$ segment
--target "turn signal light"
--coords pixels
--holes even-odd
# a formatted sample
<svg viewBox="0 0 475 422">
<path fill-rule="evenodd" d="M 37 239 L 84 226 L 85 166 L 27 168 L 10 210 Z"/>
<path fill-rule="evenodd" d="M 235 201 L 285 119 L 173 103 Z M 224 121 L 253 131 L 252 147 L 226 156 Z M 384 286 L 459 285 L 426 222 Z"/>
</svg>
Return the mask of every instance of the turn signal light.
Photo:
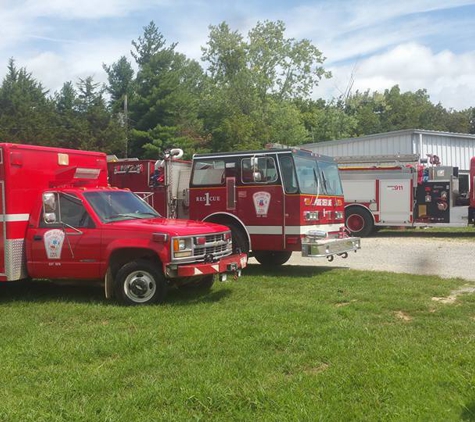
<svg viewBox="0 0 475 422">
<path fill-rule="evenodd" d="M 198 237 L 196 237 L 195 240 L 195 244 L 198 245 L 205 245 L 206 241 L 206 237 L 202 236 Z"/>
</svg>

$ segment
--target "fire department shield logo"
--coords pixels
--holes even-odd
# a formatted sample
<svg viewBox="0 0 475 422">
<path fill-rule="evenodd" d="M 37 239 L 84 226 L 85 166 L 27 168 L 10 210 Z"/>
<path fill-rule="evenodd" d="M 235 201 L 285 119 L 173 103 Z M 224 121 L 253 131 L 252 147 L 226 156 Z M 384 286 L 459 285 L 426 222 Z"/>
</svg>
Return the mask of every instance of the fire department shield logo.
<svg viewBox="0 0 475 422">
<path fill-rule="evenodd" d="M 267 192 L 257 192 L 253 194 L 253 200 L 255 208 L 256 214 L 259 217 L 266 217 L 267 215 L 270 202 L 271 198 L 271 194 Z"/>
<path fill-rule="evenodd" d="M 58 229 L 53 229 L 45 232 L 44 237 L 44 241 L 47 257 L 49 259 L 61 259 L 61 252 L 64 240 L 65 235 L 63 231 Z"/>
</svg>

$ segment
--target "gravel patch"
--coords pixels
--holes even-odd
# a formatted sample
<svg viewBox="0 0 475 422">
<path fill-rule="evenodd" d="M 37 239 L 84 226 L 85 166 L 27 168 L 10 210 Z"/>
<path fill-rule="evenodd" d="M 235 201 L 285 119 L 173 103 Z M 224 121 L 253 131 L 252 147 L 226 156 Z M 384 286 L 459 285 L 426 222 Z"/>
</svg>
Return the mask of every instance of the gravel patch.
<svg viewBox="0 0 475 422">
<path fill-rule="evenodd" d="M 336 257 L 332 263 L 324 259 L 302 258 L 299 253 L 294 253 L 286 265 L 304 265 L 374 271 L 386 271 L 398 273 L 405 273 L 427 275 L 435 275 L 445 278 L 460 278 L 475 282 L 475 268 L 473 264 L 473 252 L 475 248 L 475 242 L 454 239 L 428 238 L 386 237 L 376 237 L 372 238 L 363 238 L 361 242 L 362 249 L 355 253 L 350 253 L 347 259 Z M 249 263 L 257 263 L 252 257 Z"/>
</svg>

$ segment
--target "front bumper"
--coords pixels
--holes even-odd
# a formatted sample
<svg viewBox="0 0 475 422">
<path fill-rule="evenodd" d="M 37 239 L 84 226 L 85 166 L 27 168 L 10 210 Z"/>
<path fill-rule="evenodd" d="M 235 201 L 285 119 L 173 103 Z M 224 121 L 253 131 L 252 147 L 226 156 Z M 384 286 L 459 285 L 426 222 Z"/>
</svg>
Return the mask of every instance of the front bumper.
<svg viewBox="0 0 475 422">
<path fill-rule="evenodd" d="M 339 255 L 346 257 L 348 252 L 354 251 L 355 252 L 361 248 L 360 243 L 360 238 L 356 237 L 351 237 L 328 239 L 319 239 L 310 237 L 302 242 L 302 257 L 333 257 L 333 255 Z"/>
<path fill-rule="evenodd" d="M 469 207 L 468 212 L 468 223 L 471 224 L 475 224 L 475 208 L 471 207 Z"/>
<path fill-rule="evenodd" d="M 213 274 L 234 273 L 240 276 L 240 271 L 247 266 L 247 254 L 242 253 L 227 256 L 222 258 L 215 262 L 207 263 L 177 264 L 168 264 L 166 267 L 166 274 L 168 278 L 175 278 L 192 277 Z"/>
</svg>

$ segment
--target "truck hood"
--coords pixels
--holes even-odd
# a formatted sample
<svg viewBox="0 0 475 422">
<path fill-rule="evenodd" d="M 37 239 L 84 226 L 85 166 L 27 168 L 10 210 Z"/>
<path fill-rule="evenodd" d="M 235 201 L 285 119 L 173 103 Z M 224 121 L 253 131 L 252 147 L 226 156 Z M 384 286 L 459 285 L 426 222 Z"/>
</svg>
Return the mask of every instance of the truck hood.
<svg viewBox="0 0 475 422">
<path fill-rule="evenodd" d="M 109 227 L 119 227 L 122 229 L 127 229 L 144 232 L 143 231 L 169 234 L 171 236 L 178 236 L 197 235 L 217 233 L 230 230 L 228 227 L 217 224 L 191 220 L 156 218 L 152 218 L 150 219 L 138 219 L 126 220 L 109 223 L 106 225 Z"/>
</svg>

